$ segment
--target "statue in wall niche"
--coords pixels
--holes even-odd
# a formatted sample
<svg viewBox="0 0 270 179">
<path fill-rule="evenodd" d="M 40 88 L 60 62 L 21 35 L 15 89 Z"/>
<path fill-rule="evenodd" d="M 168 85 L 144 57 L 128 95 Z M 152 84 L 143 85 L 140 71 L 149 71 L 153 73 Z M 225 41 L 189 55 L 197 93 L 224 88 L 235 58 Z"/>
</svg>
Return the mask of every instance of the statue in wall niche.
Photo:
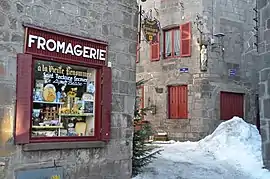
<svg viewBox="0 0 270 179">
<path fill-rule="evenodd" d="M 208 56 L 207 53 L 208 53 L 207 51 L 207 47 L 204 45 L 201 46 L 200 57 L 200 65 L 201 71 L 207 71 Z"/>
</svg>

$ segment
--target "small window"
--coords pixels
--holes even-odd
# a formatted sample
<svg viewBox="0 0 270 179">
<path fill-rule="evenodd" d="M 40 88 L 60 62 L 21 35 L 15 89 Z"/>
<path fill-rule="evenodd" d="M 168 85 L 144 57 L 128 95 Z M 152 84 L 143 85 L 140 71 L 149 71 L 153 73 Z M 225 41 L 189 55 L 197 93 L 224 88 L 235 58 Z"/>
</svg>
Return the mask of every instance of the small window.
<svg viewBox="0 0 270 179">
<path fill-rule="evenodd" d="M 37 60 L 36 60 L 34 62 L 34 74 L 32 114 L 32 138 L 39 137 L 57 137 L 80 136 L 94 136 L 95 132 L 95 110 L 96 70 L 92 68 L 88 68 L 83 66 L 68 65 L 68 64 Z"/>
<path fill-rule="evenodd" d="M 182 85 L 180 86 L 169 86 L 168 89 L 168 117 L 171 119 L 187 119 L 188 117 L 188 96 L 187 85 Z"/>
<path fill-rule="evenodd" d="M 240 93 L 225 92 L 221 92 L 220 97 L 220 119 L 223 120 L 228 120 L 235 116 L 237 116 L 243 118 L 244 116 L 244 94 Z"/>
<path fill-rule="evenodd" d="M 180 31 L 179 27 L 177 28 L 164 31 L 164 57 L 166 58 L 175 57 L 179 57 L 180 55 Z"/>
</svg>

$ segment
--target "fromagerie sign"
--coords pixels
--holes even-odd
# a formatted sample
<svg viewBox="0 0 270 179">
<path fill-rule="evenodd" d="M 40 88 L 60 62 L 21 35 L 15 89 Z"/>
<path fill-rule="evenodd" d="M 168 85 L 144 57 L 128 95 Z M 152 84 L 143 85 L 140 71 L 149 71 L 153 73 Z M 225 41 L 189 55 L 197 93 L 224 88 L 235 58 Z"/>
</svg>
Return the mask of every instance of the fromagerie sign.
<svg viewBox="0 0 270 179">
<path fill-rule="evenodd" d="M 101 41 L 93 40 L 83 38 L 60 33 L 46 30 L 37 28 L 32 28 L 28 27 L 26 28 L 25 51 L 26 53 L 30 53 L 35 55 L 39 55 L 51 57 L 63 58 L 63 59 L 67 58 L 77 60 L 84 60 L 82 61 L 89 60 L 102 61 L 106 61 L 107 48 L 107 44 Z"/>
</svg>

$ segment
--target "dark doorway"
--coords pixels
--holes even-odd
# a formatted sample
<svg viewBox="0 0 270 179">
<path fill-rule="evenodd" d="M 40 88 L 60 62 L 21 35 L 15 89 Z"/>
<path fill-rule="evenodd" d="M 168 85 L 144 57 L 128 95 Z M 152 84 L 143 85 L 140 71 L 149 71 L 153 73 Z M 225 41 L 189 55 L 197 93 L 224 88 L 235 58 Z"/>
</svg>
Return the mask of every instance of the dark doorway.
<svg viewBox="0 0 270 179">
<path fill-rule="evenodd" d="M 260 134 L 260 115 L 259 100 L 259 96 L 257 93 L 256 95 L 255 103 L 256 107 L 256 124 L 257 128 L 259 131 Z"/>
</svg>

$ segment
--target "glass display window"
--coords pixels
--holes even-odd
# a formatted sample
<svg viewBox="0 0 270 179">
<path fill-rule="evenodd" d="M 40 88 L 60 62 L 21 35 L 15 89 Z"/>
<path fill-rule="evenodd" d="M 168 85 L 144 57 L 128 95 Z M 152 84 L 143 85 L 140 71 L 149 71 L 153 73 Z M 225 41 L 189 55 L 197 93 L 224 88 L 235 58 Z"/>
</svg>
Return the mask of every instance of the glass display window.
<svg viewBox="0 0 270 179">
<path fill-rule="evenodd" d="M 31 137 L 51 137 L 90 136 L 94 136 L 95 130 L 95 109 L 96 69 L 87 67 L 54 62 L 49 61 L 35 60 L 33 67 L 33 93 L 32 116 Z"/>
<path fill-rule="evenodd" d="M 84 142 L 94 141 L 95 145 L 110 141 L 111 123 L 112 99 L 112 70 L 107 59 L 107 53 L 108 43 L 103 41 L 63 33 L 29 25 L 25 25 L 25 36 L 24 53 L 17 53 L 16 103 L 14 134 L 15 132 L 14 140 L 16 145 L 25 145 L 25 150 L 32 150 L 32 147 L 38 147 L 33 143 L 46 143 L 47 149 L 54 144 L 60 142 L 66 143 L 73 142 Z"/>
</svg>

